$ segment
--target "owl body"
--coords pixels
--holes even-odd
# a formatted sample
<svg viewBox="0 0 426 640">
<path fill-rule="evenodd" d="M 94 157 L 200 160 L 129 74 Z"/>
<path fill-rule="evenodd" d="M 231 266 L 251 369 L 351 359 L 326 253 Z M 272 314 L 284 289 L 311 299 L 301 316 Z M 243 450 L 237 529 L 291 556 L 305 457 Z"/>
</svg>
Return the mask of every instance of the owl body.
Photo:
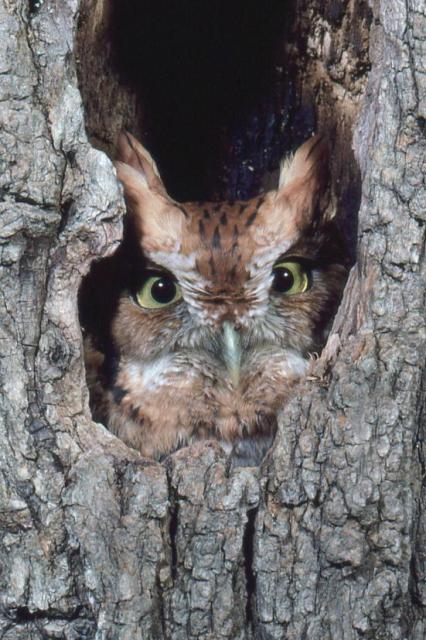
<svg viewBox="0 0 426 640">
<path fill-rule="evenodd" d="M 267 438 L 274 433 L 277 412 L 285 403 L 295 382 L 306 372 L 310 355 L 320 349 L 339 300 L 346 275 L 345 256 L 339 234 L 327 214 L 329 207 L 325 147 L 317 137 L 308 141 L 282 169 L 279 189 L 248 201 L 217 203 L 175 203 L 167 194 L 154 162 L 144 148 L 130 134 L 120 134 L 117 171 L 124 188 L 130 219 L 128 234 L 132 239 L 118 281 L 103 344 L 96 353 L 96 366 L 88 366 L 94 417 L 100 419 L 125 442 L 150 457 L 160 457 L 196 439 L 216 438 L 232 447 L 248 440 Z M 89 330 L 88 363 L 92 358 L 96 321 Z"/>
</svg>

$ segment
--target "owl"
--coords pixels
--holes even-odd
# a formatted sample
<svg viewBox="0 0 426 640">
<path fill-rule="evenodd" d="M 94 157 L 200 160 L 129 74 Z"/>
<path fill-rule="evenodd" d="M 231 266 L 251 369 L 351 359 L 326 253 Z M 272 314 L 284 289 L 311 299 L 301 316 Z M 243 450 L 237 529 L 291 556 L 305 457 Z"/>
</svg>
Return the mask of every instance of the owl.
<svg viewBox="0 0 426 640">
<path fill-rule="evenodd" d="M 327 146 L 321 137 L 312 137 L 281 165 L 278 188 L 247 201 L 178 203 L 168 195 L 156 165 L 146 149 L 129 133 L 121 132 L 118 143 L 117 175 L 123 187 L 128 211 L 125 238 L 115 257 L 95 264 L 81 291 L 82 322 L 86 337 L 86 366 L 94 418 L 104 423 L 117 437 L 146 456 L 159 459 L 194 440 L 213 438 L 248 464 L 257 464 L 275 433 L 277 412 L 284 409 L 296 382 L 306 373 L 310 357 L 321 349 L 344 287 L 347 269 L 343 239 L 335 224 L 329 195 Z"/>
</svg>

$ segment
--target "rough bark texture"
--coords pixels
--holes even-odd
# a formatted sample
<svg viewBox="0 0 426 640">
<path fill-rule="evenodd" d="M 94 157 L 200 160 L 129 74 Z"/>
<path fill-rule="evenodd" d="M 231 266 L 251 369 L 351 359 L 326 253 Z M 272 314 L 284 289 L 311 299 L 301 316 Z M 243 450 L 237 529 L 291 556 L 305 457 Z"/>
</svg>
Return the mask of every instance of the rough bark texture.
<svg viewBox="0 0 426 640">
<path fill-rule="evenodd" d="M 0 240 L 1 292 L 0 425 L 1 637 L 8 640 L 53 638 L 111 640 L 208 639 L 421 640 L 426 636 L 426 534 L 424 476 L 425 264 L 425 58 L 426 18 L 423 0 L 376 0 L 370 36 L 371 69 L 366 90 L 359 92 L 354 146 L 362 177 L 362 199 L 359 220 L 358 262 L 350 276 L 342 305 L 324 354 L 283 412 L 275 447 L 261 469 L 228 469 L 226 458 L 215 443 L 199 444 L 175 454 L 165 466 L 147 461 L 90 420 L 77 309 L 77 288 L 92 259 L 113 250 L 120 237 L 123 205 L 110 160 L 87 143 L 73 52 L 79 0 L 0 0 L 0 182 L 2 191 Z M 354 91 L 333 78 L 334 100 L 353 100 Z M 315 63 L 320 69 L 331 49 L 316 44 Z M 333 30 L 326 15 L 321 23 L 322 45 Z M 356 2 L 348 5 L 353 24 L 364 16 Z M 350 23 L 344 20 L 334 30 L 351 34 Z"/>
<path fill-rule="evenodd" d="M 105 150 L 110 154 L 114 154 L 114 147 L 118 132 L 123 128 L 130 129 L 138 138 L 143 139 L 141 106 L 134 91 L 120 82 L 114 67 L 111 37 L 111 23 L 114 19 L 113 10 L 113 3 L 106 0 L 80 0 L 77 27 L 75 34 L 75 45 L 77 74 L 84 104 L 86 129 L 90 134 L 92 143 Z M 117 11 L 118 2 L 115 6 Z"/>
</svg>

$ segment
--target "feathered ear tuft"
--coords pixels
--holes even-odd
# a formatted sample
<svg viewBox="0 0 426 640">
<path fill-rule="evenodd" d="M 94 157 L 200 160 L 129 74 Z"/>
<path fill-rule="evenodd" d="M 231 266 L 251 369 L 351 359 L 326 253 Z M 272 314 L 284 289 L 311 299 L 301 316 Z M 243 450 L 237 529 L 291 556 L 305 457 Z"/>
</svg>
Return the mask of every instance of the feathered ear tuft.
<svg viewBox="0 0 426 640">
<path fill-rule="evenodd" d="M 117 158 L 114 163 L 118 178 L 122 184 L 127 205 L 142 247 L 147 252 L 162 250 L 169 250 L 181 246 L 184 217 L 177 205 L 168 195 L 159 175 L 156 164 L 146 149 L 128 132 L 122 131 L 118 139 Z"/>
<path fill-rule="evenodd" d="M 328 158 L 328 147 L 323 136 L 316 135 L 304 143 L 296 152 L 293 157 L 284 160 L 281 164 L 278 192 L 276 204 L 290 209 L 295 225 L 302 229 L 315 221 L 320 222 L 325 219 L 327 209 L 330 203 Z"/>
<path fill-rule="evenodd" d="M 149 188 L 154 190 L 163 195 L 167 196 L 167 193 L 158 171 L 157 165 L 147 150 L 139 143 L 137 139 L 128 132 L 124 130 L 120 132 L 117 144 L 117 156 L 116 161 L 124 164 L 134 169 L 140 176 L 144 178 L 145 182 Z"/>
</svg>

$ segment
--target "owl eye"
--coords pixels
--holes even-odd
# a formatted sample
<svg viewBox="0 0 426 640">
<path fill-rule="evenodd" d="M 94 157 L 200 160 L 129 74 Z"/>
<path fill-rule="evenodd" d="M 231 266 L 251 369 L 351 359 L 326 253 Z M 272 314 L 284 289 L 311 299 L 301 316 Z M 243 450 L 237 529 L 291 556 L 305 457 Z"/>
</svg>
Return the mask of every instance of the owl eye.
<svg viewBox="0 0 426 640">
<path fill-rule="evenodd" d="M 152 276 L 148 278 L 140 289 L 136 292 L 135 297 L 136 301 L 142 308 L 151 309 L 156 309 L 168 306 L 179 300 L 182 296 L 181 290 L 178 284 L 172 277 L 166 275 L 164 276 Z"/>
<path fill-rule="evenodd" d="M 272 286 L 275 291 L 287 295 L 291 295 L 305 292 L 309 286 L 309 275 L 307 270 L 299 262 L 290 261 L 286 262 L 281 262 L 275 265 L 273 269 L 273 281 Z"/>
</svg>

